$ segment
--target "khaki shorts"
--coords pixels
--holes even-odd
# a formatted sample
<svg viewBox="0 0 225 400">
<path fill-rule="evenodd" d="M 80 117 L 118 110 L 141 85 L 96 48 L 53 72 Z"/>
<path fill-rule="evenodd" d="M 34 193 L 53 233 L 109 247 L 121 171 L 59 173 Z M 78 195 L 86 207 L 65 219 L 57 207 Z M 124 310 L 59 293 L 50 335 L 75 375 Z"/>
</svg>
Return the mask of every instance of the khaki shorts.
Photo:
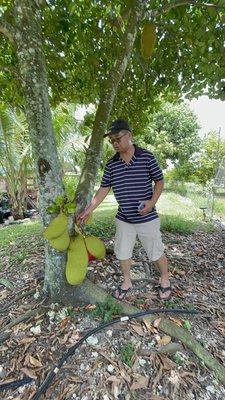
<svg viewBox="0 0 225 400">
<path fill-rule="evenodd" d="M 115 220 L 116 226 L 116 230 L 114 250 L 116 255 L 117 259 L 122 260 L 126 260 L 132 257 L 133 250 L 136 240 L 137 235 L 143 247 L 147 254 L 149 261 L 156 261 L 163 255 L 164 251 L 164 246 L 162 242 L 161 234 L 160 229 L 160 222 L 159 217 L 151 221 L 143 223 L 133 224 L 127 223 L 116 218 Z"/>
</svg>

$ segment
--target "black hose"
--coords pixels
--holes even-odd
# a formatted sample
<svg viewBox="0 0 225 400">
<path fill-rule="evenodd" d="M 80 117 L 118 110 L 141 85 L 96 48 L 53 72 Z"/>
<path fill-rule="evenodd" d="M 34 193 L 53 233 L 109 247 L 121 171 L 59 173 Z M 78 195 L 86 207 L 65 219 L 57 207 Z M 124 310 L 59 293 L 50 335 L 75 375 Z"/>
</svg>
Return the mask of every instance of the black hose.
<svg viewBox="0 0 225 400">
<path fill-rule="evenodd" d="M 10 388 L 16 388 L 22 386 L 23 386 L 28 383 L 29 383 L 35 379 L 28 377 L 26 377 L 20 380 L 14 381 L 8 383 L 2 384 L 0 386 L 0 391 L 3 391 Z"/>
<path fill-rule="evenodd" d="M 59 361 L 58 363 L 50 373 L 34 395 L 33 400 L 39 400 L 42 394 L 44 394 L 58 372 L 61 367 L 65 362 L 69 356 L 73 355 L 76 349 L 90 336 L 109 326 L 116 324 L 116 323 L 130 320 L 136 318 L 151 314 L 166 313 L 191 314 L 195 314 L 200 313 L 196 310 L 174 309 L 162 309 L 158 308 L 158 309 L 147 310 L 136 313 L 115 319 L 108 322 L 104 323 L 93 329 L 89 331 L 73 346 L 69 348 L 69 349 Z"/>
<path fill-rule="evenodd" d="M 197 314 L 200 312 L 196 310 L 178 309 L 174 309 L 158 308 L 156 309 L 146 310 L 118 318 L 102 324 L 91 330 L 86 333 L 75 345 L 71 346 L 68 350 L 55 366 L 46 378 L 35 394 L 32 400 L 39 400 L 42 394 L 44 394 L 51 383 L 60 369 L 67 359 L 68 357 L 72 356 L 77 348 L 90 336 L 109 326 L 113 325 L 119 322 L 122 322 L 141 317 L 146 315 L 162 313 L 190 314 Z M 16 388 L 24 385 L 34 380 L 34 379 L 27 377 L 26 378 L 8 383 L 0 385 L 0 391 L 2 391 L 11 388 Z"/>
</svg>

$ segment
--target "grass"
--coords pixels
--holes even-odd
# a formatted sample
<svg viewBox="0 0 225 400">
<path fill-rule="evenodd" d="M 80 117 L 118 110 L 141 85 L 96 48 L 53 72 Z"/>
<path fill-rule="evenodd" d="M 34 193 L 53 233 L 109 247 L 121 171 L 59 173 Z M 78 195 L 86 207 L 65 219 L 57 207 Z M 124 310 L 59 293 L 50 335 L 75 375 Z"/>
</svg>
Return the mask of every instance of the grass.
<svg viewBox="0 0 225 400">
<path fill-rule="evenodd" d="M 134 355 L 135 353 L 135 349 L 133 345 L 129 343 L 128 344 L 121 347 L 120 351 L 121 359 L 124 363 L 130 367 L 132 367 Z"/>
<path fill-rule="evenodd" d="M 200 207 L 205 204 L 206 198 L 197 193 L 188 193 L 188 198 L 176 193 L 164 191 L 157 204 L 157 209 L 160 215 L 161 221 L 161 229 L 167 231 L 187 235 L 192 233 L 199 229 L 203 229 L 207 232 L 213 230 L 212 225 L 203 222 L 203 215 Z M 8 258 L 9 264 L 22 265 L 32 252 L 42 246 L 42 226 L 40 221 L 32 221 L 0 228 L 0 255 L 1 253 L 0 270 L 3 264 L 3 258 Z M 109 238 L 113 236 L 115 232 L 115 227 L 114 220 L 117 210 L 117 203 L 112 193 L 110 193 L 98 208 L 94 212 L 92 225 L 86 226 L 86 232 L 104 238 Z M 225 200 L 218 197 L 215 201 L 215 212 L 225 215 Z"/>
<path fill-rule="evenodd" d="M 16 224 L 1 228 L 0 233 L 0 271 L 3 266 L 4 259 L 8 260 L 9 265 L 22 266 L 26 259 L 29 259 L 30 255 L 42 246 L 42 229 L 40 221 L 34 221 L 30 222 L 26 222 L 22 224 Z"/>
</svg>

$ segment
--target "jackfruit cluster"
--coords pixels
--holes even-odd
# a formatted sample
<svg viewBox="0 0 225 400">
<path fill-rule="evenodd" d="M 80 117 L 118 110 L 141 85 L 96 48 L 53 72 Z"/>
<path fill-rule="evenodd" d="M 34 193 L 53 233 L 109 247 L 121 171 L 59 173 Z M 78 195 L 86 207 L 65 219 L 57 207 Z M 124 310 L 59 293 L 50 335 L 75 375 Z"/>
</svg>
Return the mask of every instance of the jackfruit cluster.
<svg viewBox="0 0 225 400">
<path fill-rule="evenodd" d="M 143 27 L 141 35 L 141 49 L 142 57 L 145 59 L 149 59 L 151 56 L 155 47 L 156 39 L 156 29 L 154 24 L 150 22 L 146 22 Z"/>
<path fill-rule="evenodd" d="M 74 285 L 78 285 L 82 283 L 87 273 L 88 262 L 92 260 L 105 258 L 106 251 L 104 243 L 98 237 L 92 236 L 85 236 L 80 233 L 73 238 L 70 237 L 68 231 L 68 217 L 62 211 L 57 217 L 53 219 L 45 230 L 43 235 L 50 243 L 53 248 L 59 251 L 67 251 L 66 278 L 69 284 Z"/>
</svg>

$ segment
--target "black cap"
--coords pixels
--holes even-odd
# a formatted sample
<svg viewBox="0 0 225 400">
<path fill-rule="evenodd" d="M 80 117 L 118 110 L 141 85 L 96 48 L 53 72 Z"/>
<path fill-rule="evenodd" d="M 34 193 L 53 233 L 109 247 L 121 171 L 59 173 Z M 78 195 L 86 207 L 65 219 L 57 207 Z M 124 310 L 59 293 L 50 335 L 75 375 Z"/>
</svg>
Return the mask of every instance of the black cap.
<svg viewBox="0 0 225 400">
<path fill-rule="evenodd" d="M 109 128 L 108 132 L 104 135 L 104 137 L 108 136 L 110 134 L 116 134 L 120 132 L 122 130 L 127 130 L 131 132 L 131 128 L 128 123 L 128 122 L 122 119 L 118 119 L 114 121 L 113 121 L 110 127 Z"/>
</svg>

